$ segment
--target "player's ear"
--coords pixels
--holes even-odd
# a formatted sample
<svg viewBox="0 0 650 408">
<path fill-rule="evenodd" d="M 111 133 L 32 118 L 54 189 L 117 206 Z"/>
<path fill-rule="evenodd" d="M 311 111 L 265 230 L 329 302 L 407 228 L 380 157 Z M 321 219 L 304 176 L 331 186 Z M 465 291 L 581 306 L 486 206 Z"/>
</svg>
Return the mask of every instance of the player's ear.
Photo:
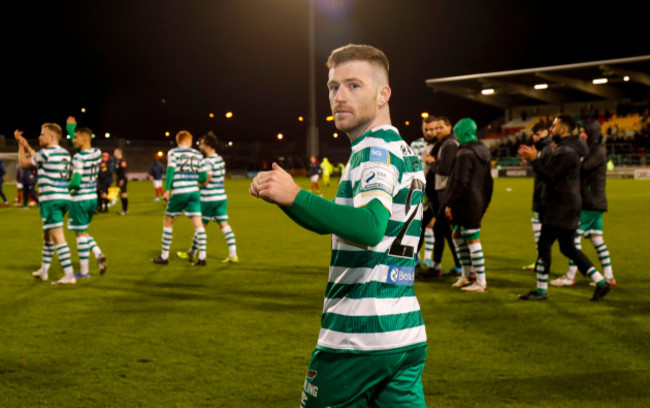
<svg viewBox="0 0 650 408">
<path fill-rule="evenodd" d="M 389 86 L 387 85 L 380 85 L 377 94 L 377 102 L 379 106 L 382 106 L 387 104 L 390 98 L 391 94 L 391 90 Z"/>
</svg>

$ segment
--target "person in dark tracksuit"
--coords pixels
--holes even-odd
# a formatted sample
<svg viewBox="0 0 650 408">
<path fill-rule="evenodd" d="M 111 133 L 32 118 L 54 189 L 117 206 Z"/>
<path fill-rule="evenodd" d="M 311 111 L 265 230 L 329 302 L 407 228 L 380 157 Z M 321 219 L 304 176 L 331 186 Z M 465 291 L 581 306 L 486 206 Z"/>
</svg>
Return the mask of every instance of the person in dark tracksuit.
<svg viewBox="0 0 650 408">
<path fill-rule="evenodd" d="M 568 115 L 557 115 L 550 130 L 556 147 L 552 153 L 544 158 L 538 159 L 536 149 L 532 146 L 522 145 L 519 150 L 520 156 L 532 162 L 535 173 L 544 184 L 541 193 L 540 219 L 543 225 L 538 243 L 538 258 L 535 269 L 537 276 L 537 289 L 518 296 L 523 300 L 547 300 L 548 279 L 551 263 L 551 249 L 555 240 L 559 242 L 561 252 L 575 263 L 582 274 L 591 278 L 597 285 L 591 300 L 598 301 L 608 293 L 611 287 L 586 256 L 574 244 L 574 237 L 579 223 L 582 200 L 580 190 L 580 174 L 581 162 L 588 151 L 586 142 L 573 134 L 576 124 L 575 119 Z"/>
<path fill-rule="evenodd" d="M 435 118 L 435 131 L 438 141 L 434 146 L 429 155 L 425 155 L 424 159 L 433 177 L 427 177 L 427 193 L 432 186 L 434 190 L 432 205 L 434 217 L 440 213 L 442 200 L 444 199 L 445 189 L 454 165 L 459 144 L 456 136 L 452 131 L 451 123 L 448 118 L 440 116 Z M 454 275 L 460 275 L 460 264 L 454 247 L 451 228 L 448 220 L 443 213 L 443 217 L 436 217 L 433 226 L 434 238 L 433 267 L 419 274 L 422 277 L 438 277 L 442 276 L 441 267 L 441 261 L 446 240 L 454 260 L 454 267 L 450 273 Z"/>
<path fill-rule="evenodd" d="M 491 155 L 486 145 L 476 139 L 477 125 L 471 118 L 463 118 L 457 122 L 453 129 L 460 144 L 452 173 L 449 179 L 442 207 L 445 215 L 454 226 L 453 239 L 462 268 L 462 273 L 457 282 L 452 286 L 465 291 L 483 292 L 487 290 L 484 259 L 480 236 L 481 220 L 487 209 L 491 200 L 493 189 L 493 182 L 491 172 Z M 470 283 L 470 277 L 472 273 L 476 275 L 475 283 Z"/>
<path fill-rule="evenodd" d="M 603 212 L 607 211 L 606 182 L 606 166 L 607 160 L 605 148 L 602 143 L 601 125 L 596 121 L 592 120 L 580 126 L 580 136 L 588 143 L 589 151 L 582 163 L 580 176 L 581 180 L 581 187 L 582 209 L 580 213 L 580 225 L 576 231 L 575 244 L 577 248 L 581 250 L 581 237 L 589 238 L 595 249 L 602 267 L 604 276 L 611 286 L 616 285 L 611 264 L 609 250 L 603 239 L 603 227 L 602 218 Z M 553 286 L 575 286 L 575 275 L 578 267 L 571 261 L 569 269 L 566 274 L 550 282 Z"/>
</svg>

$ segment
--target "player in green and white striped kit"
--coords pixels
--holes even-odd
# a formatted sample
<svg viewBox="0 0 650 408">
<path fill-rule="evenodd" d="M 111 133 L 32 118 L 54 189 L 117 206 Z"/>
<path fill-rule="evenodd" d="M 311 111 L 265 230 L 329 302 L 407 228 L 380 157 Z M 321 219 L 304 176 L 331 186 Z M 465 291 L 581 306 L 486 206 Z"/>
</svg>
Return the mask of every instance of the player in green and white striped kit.
<svg viewBox="0 0 650 408">
<path fill-rule="evenodd" d="M 178 147 L 171 149 L 168 153 L 168 160 L 164 198 L 168 202 L 163 222 L 162 251 L 160 256 L 152 259 L 155 264 L 167 264 L 172 240 L 173 226 L 177 216 L 184 214 L 190 218 L 194 227 L 197 238 L 199 257 L 193 265 L 206 266 L 206 243 L 207 239 L 204 227 L 201 220 L 201 207 L 199 189 L 199 183 L 203 183 L 208 176 L 202 165 L 203 158 L 200 152 L 192 148 L 192 136 L 190 132 L 184 130 L 177 133 L 176 138 Z"/>
<path fill-rule="evenodd" d="M 251 183 L 250 194 L 278 205 L 298 224 L 320 234 L 332 234 L 332 253 L 318 343 L 312 356 L 304 383 L 300 406 L 304 408 L 321 407 L 426 407 L 421 379 L 426 353 L 426 333 L 418 302 L 414 292 L 414 254 L 420 237 L 424 178 L 419 160 L 391 124 L 388 103 L 391 93 L 388 83 L 388 61 L 381 50 L 366 45 L 348 45 L 332 52 L 328 61 L 330 103 L 337 128 L 347 133 L 351 141 L 352 153 L 341 179 L 335 200 L 332 202 L 299 188 L 288 173 L 274 163 L 272 171 L 259 173 Z"/>
<path fill-rule="evenodd" d="M 205 229 L 210 221 L 218 222 L 227 244 L 229 253 L 228 257 L 223 260 L 224 263 L 232 262 L 234 263 L 239 262 L 236 249 L 236 243 L 235 236 L 228 222 L 227 205 L 227 197 L 224 186 L 226 172 L 225 163 L 222 157 L 216 153 L 218 146 L 218 141 L 216 135 L 209 133 L 200 138 L 199 143 L 199 149 L 205 156 L 202 163 L 207 174 L 206 182 L 200 186 L 202 220 Z M 187 259 L 193 259 L 198 250 L 198 234 L 195 234 L 189 251 L 176 253 L 180 258 Z"/>
<path fill-rule="evenodd" d="M 78 253 L 80 264 L 80 272 L 75 275 L 76 278 L 89 278 L 89 255 L 92 250 L 97 261 L 99 273 L 103 276 L 107 267 L 106 258 L 92 236 L 88 234 L 87 230 L 97 208 L 97 178 L 101 161 L 101 151 L 97 148 L 91 146 L 92 132 L 89 128 L 76 128 L 76 121 L 74 117 L 70 116 L 67 121 L 67 133 L 73 136 L 73 143 L 79 151 L 72 157 L 72 177 L 68 185 L 71 197 L 70 209 L 68 219 L 68 229 L 74 231 L 76 235 Z"/>
<path fill-rule="evenodd" d="M 68 211 L 70 200 L 68 189 L 68 181 L 70 173 L 70 154 L 58 144 L 62 136 L 62 129 L 57 123 L 44 123 L 41 128 L 39 139 L 39 144 L 42 149 L 37 152 L 31 148 L 20 130 L 15 130 L 14 135 L 19 144 L 19 163 L 22 168 L 28 168 L 35 165 L 38 169 L 39 207 L 43 227 L 42 267 L 31 275 L 44 281 L 48 280 L 48 274 L 52 258 L 56 252 L 64 272 L 64 277 L 52 284 L 75 284 L 76 281 L 70 259 L 70 251 L 66 241 L 63 229 L 63 218 Z M 27 152 L 31 156 L 27 158 Z"/>
</svg>

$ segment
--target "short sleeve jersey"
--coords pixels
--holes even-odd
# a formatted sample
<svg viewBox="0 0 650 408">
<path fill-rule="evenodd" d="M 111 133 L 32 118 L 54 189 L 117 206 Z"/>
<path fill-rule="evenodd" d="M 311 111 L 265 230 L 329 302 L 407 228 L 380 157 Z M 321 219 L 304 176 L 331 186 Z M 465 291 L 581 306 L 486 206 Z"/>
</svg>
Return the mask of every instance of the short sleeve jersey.
<svg viewBox="0 0 650 408">
<path fill-rule="evenodd" d="M 204 169 L 211 177 L 208 183 L 200 189 L 201 197 L 201 201 L 205 202 L 218 201 L 222 201 L 227 199 L 224 184 L 225 176 L 226 172 L 225 163 L 222 157 L 216 153 L 207 157 L 203 161 Z"/>
<path fill-rule="evenodd" d="M 334 203 L 351 206 L 362 207 L 377 198 L 390 213 L 388 227 L 380 243 L 371 247 L 347 241 L 335 235 L 332 236 L 332 251 L 328 282 L 325 296 L 321 328 L 317 348 L 333 352 L 343 352 L 365 354 L 384 354 L 420 347 L 426 345 L 426 333 L 418 302 L 414 290 L 414 256 L 420 236 L 424 182 L 424 177 L 419 160 L 393 126 L 382 126 L 368 132 L 352 143 L 351 157 L 343 173 Z"/>
<path fill-rule="evenodd" d="M 72 201 L 97 200 L 97 179 L 99 172 L 101 161 L 101 151 L 97 148 L 91 148 L 86 150 L 82 150 L 74 155 L 72 160 L 73 174 L 80 174 L 82 178 L 78 189 L 71 190 L 71 197 Z"/>
<path fill-rule="evenodd" d="M 177 147 L 172 149 L 168 153 L 168 167 L 174 168 L 174 174 L 172 182 L 172 195 L 194 193 L 199 191 L 198 182 L 198 175 L 201 171 L 202 162 L 203 158 L 200 152 L 194 149 L 185 147 Z"/>
<path fill-rule="evenodd" d="M 44 202 L 56 200 L 70 200 L 70 196 L 68 190 L 68 184 L 70 176 L 70 164 L 71 159 L 68 151 L 60 146 L 51 146 L 43 149 L 37 152 L 33 159 L 34 164 L 37 166 L 38 172 L 39 201 Z"/>
</svg>

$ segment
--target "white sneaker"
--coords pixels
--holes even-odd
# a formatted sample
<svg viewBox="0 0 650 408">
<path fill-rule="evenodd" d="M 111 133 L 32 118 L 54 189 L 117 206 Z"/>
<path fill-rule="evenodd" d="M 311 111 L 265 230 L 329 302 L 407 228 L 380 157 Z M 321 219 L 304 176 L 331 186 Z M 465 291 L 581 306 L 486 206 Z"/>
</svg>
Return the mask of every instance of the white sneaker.
<svg viewBox="0 0 650 408">
<path fill-rule="evenodd" d="M 72 285 L 76 284 L 76 278 L 73 276 L 65 276 L 58 281 L 52 282 L 52 285 Z"/>
<path fill-rule="evenodd" d="M 47 273 L 43 273 L 42 270 L 39 270 L 32 272 L 32 276 L 43 281 L 47 281 L 48 279 L 48 275 Z"/>
<path fill-rule="evenodd" d="M 452 287 L 457 288 L 462 288 L 468 285 L 470 285 L 471 282 L 465 277 L 464 276 L 460 276 L 456 282 L 452 285 Z"/>
<path fill-rule="evenodd" d="M 479 284 L 477 283 L 479 282 L 475 282 L 471 284 L 472 285 L 462 287 L 461 290 L 466 291 L 482 292 L 486 292 L 487 290 L 487 286 L 483 286 Z"/>
<path fill-rule="evenodd" d="M 573 286 L 577 283 L 572 279 L 569 279 L 566 274 L 565 274 L 556 279 L 549 282 L 551 285 L 556 286 Z"/>
</svg>

